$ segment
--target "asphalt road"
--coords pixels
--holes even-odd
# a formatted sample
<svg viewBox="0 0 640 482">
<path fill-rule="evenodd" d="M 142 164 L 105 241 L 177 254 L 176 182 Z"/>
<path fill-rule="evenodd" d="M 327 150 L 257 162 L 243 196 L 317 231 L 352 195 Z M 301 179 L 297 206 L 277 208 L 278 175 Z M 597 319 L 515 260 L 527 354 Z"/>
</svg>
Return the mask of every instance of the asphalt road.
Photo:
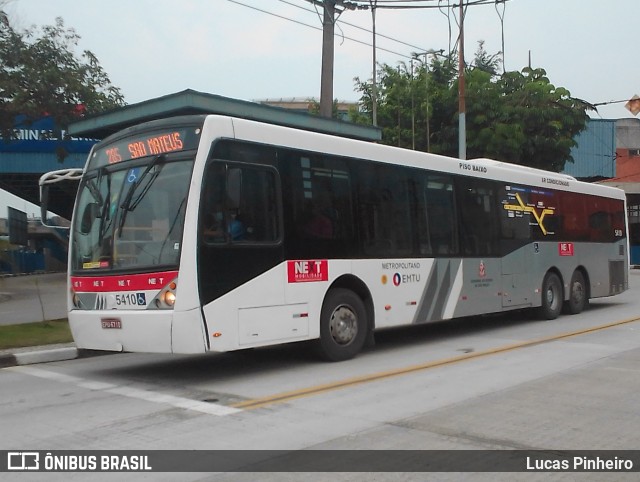
<svg viewBox="0 0 640 482">
<path fill-rule="evenodd" d="M 50 273 L 44 274 L 4 277 L 0 277 L 0 325 L 36 322 L 63 318 L 67 317 L 65 292 L 67 287 L 66 278 L 66 273 Z"/>
<path fill-rule="evenodd" d="M 496 317 L 480 317 L 377 333 L 375 347 L 343 363 L 320 363 L 304 343 L 231 353 L 189 356 L 119 353 L 111 355 L 0 369 L 0 450 L 192 450 L 406 450 L 410 449 L 467 450 L 535 450 L 553 456 L 572 450 L 609 450 L 617 456 L 640 447 L 640 273 L 632 271 L 629 291 L 616 297 L 593 301 L 592 308 L 578 315 L 543 322 L 527 314 L 513 313 Z M 199 473 L 113 474 L 101 474 L 100 479 L 109 480 L 319 481 L 404 480 L 581 480 L 636 481 L 638 472 L 544 473 L 409 474 L 317 473 L 207 474 Z M 88 474 L 30 474 L 38 480 L 86 480 Z M 23 480 L 24 474 L 12 474 L 7 480 Z"/>
</svg>

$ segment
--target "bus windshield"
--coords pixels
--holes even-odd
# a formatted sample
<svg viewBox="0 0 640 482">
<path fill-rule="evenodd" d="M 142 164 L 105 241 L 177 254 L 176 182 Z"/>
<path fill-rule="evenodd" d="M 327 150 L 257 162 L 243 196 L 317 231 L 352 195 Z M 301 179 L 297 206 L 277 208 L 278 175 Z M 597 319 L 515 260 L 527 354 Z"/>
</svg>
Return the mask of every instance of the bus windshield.
<svg viewBox="0 0 640 482">
<path fill-rule="evenodd" d="M 155 156 L 147 164 L 133 166 L 117 165 L 117 169 L 100 168 L 86 177 L 80 188 L 73 228 L 73 243 L 71 249 L 72 270 L 78 274 L 96 270 L 141 271 L 163 267 L 178 266 L 181 246 L 185 211 L 193 160 L 168 161 L 164 156 Z"/>
</svg>

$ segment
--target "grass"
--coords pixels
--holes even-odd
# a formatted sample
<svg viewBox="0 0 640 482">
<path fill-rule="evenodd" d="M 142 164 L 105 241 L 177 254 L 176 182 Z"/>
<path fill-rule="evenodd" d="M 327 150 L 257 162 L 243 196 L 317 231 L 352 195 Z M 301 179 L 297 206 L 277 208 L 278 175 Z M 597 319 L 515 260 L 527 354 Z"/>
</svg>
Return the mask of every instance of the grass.
<svg viewBox="0 0 640 482">
<path fill-rule="evenodd" d="M 0 325 L 0 349 L 5 349 L 61 343 L 65 343 L 73 341 L 67 318 L 51 321 L 9 325 Z"/>
</svg>

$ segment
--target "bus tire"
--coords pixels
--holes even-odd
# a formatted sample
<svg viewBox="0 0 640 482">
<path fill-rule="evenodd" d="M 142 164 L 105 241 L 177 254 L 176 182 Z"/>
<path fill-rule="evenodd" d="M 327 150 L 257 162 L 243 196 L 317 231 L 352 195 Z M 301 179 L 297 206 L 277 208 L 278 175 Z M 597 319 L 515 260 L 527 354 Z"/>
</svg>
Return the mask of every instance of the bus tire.
<svg viewBox="0 0 640 482">
<path fill-rule="evenodd" d="M 563 305 L 563 290 L 562 283 L 558 275 L 553 272 L 548 272 L 545 277 L 542 284 L 541 302 L 542 301 L 539 311 L 541 318 L 549 320 L 555 319 L 560 315 Z"/>
<path fill-rule="evenodd" d="M 360 297 L 350 290 L 341 288 L 336 288 L 329 291 L 322 306 L 320 322 L 320 337 L 318 341 L 319 354 L 327 361 L 342 361 L 352 358 L 360 352 L 366 340 L 367 334 L 367 318 L 365 306 Z"/>
<path fill-rule="evenodd" d="M 573 273 L 569 287 L 569 299 L 564 303 L 565 312 L 571 314 L 577 314 L 582 312 L 588 305 L 588 297 L 586 283 L 584 275 L 580 270 L 577 270 Z"/>
</svg>

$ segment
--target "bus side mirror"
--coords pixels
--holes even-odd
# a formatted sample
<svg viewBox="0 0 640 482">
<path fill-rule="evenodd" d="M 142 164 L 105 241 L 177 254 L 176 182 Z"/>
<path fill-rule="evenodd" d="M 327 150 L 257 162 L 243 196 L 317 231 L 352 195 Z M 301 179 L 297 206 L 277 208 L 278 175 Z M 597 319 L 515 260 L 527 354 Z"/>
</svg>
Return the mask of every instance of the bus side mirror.
<svg viewBox="0 0 640 482">
<path fill-rule="evenodd" d="M 41 224 L 46 227 L 60 229 L 69 229 L 69 227 L 59 223 L 55 219 L 49 219 L 49 202 L 50 190 L 48 184 L 43 184 L 45 185 L 40 185 L 40 214 Z"/>
<path fill-rule="evenodd" d="M 81 178 L 83 170 L 79 168 L 71 168 L 68 169 L 53 171 L 44 174 L 39 178 L 40 199 L 41 221 L 43 226 L 65 229 L 69 229 L 67 226 L 58 224 L 50 224 L 47 217 L 48 213 L 50 191 L 49 186 L 63 181 L 74 181 L 74 187 L 77 186 L 77 183 Z"/>
<path fill-rule="evenodd" d="M 44 226 L 47 226 L 48 201 L 49 195 L 49 185 L 40 185 L 40 205 L 41 221 Z"/>
</svg>

